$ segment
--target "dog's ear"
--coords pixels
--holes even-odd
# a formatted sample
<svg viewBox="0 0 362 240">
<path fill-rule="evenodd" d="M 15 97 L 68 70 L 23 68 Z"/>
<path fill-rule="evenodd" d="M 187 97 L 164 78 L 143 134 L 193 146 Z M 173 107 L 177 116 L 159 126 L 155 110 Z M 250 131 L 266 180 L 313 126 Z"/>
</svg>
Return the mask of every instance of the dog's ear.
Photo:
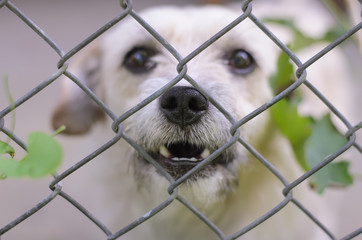
<svg viewBox="0 0 362 240">
<path fill-rule="evenodd" d="M 96 121 L 104 118 L 105 114 L 95 102 L 78 86 L 74 82 L 67 78 L 63 78 L 63 86 L 61 99 L 52 116 L 52 123 L 54 130 L 65 124 L 66 130 L 62 133 L 71 134 L 82 134 L 88 132 Z M 98 45 L 95 45 L 86 50 L 68 70 L 70 72 L 74 75 L 84 84 L 89 88 L 98 96 L 102 99 L 101 68 L 101 52 Z"/>
</svg>

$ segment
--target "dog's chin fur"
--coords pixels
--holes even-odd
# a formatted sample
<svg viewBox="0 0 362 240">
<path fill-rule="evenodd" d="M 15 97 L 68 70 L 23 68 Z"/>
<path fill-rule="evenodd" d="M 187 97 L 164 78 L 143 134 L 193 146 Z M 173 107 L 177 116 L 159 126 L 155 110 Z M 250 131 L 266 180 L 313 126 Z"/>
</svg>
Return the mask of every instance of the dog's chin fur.
<svg viewBox="0 0 362 240">
<path fill-rule="evenodd" d="M 187 199 L 196 207 L 202 210 L 208 209 L 209 207 L 223 202 L 229 192 L 234 190 L 238 180 L 236 172 L 232 168 L 236 163 L 229 163 L 227 167 L 220 165 L 211 166 L 202 171 L 189 179 L 177 189 L 179 194 Z M 138 188 L 143 192 L 147 194 L 147 198 L 157 202 L 164 200 L 169 196 L 167 192 L 170 182 L 152 166 L 149 164 L 144 162 L 144 160 L 138 159 L 138 161 L 134 161 L 134 174 Z"/>
<path fill-rule="evenodd" d="M 224 146 L 234 137 L 230 131 L 234 121 L 238 121 L 272 98 L 268 80 L 276 65 L 278 51 L 275 45 L 252 23 L 246 20 L 187 63 L 187 73 L 207 95 L 217 102 L 230 115 L 226 116 L 210 101 L 206 112 L 195 122 L 186 126 L 181 126 L 171 122 L 160 110 L 160 97 L 154 100 L 121 123 L 123 129 L 144 151 L 146 155 L 156 160 L 175 181 L 204 159 L 201 155 L 202 149 L 207 149 L 211 154 Z M 69 69 L 77 76 L 101 98 L 116 115 L 121 115 L 151 95 L 177 76 L 177 61 L 133 19 L 126 19 L 100 41 L 75 64 Z M 227 234 L 231 234 L 271 209 L 283 199 L 281 192 L 284 186 L 237 141 L 208 165 L 192 176 L 174 190 L 218 225 Z M 115 177 L 104 184 L 110 193 L 119 192 L 117 197 L 111 194 L 104 196 L 109 199 L 115 227 L 129 223 L 169 197 L 168 189 L 171 182 L 140 153 L 139 153 L 122 140 L 101 156 L 111 160 L 115 165 L 110 165 L 103 174 Z M 142 13 L 143 18 L 184 57 L 240 15 L 222 7 L 177 8 L 169 7 L 159 7 Z M 262 154 L 269 161 L 288 179 L 295 179 L 300 173 L 289 144 L 274 128 L 267 110 L 240 127 L 236 133 Z M 172 204 L 161 216 L 151 220 L 149 231 L 130 233 L 130 239 L 150 238 L 155 239 L 210 239 L 214 236 L 210 229 L 196 230 L 205 225 L 183 206 Z M 66 123 L 69 133 L 80 133 L 88 131 L 94 122 L 102 118 L 102 113 L 79 88 L 68 84 L 65 97 L 54 115 L 54 127 Z M 296 220 L 299 216 L 292 210 L 285 210 L 284 214 L 276 215 L 267 229 L 251 232 L 251 239 L 300 239 L 313 239 L 313 231 L 298 232 L 304 225 Z M 143 46 L 150 47 L 159 53 L 151 58 L 158 65 L 153 69 L 136 75 L 124 66 L 124 58 L 131 49 Z M 225 56 L 235 49 L 242 49 L 251 54 L 256 64 L 247 74 L 236 74 L 225 61 Z M 182 164 L 161 153 L 161 147 L 170 148 L 176 144 L 182 144 L 195 150 L 196 162 L 186 161 Z M 190 83 L 183 79 L 176 86 L 191 87 Z M 305 189 L 304 195 L 306 199 L 313 199 L 309 189 Z M 105 125 L 109 127 L 113 123 L 106 117 Z M 171 225 L 179 219 L 183 219 L 183 224 Z M 290 226 L 290 233 L 285 233 L 287 227 L 282 224 Z M 130 165 L 131 171 L 126 170 Z"/>
</svg>

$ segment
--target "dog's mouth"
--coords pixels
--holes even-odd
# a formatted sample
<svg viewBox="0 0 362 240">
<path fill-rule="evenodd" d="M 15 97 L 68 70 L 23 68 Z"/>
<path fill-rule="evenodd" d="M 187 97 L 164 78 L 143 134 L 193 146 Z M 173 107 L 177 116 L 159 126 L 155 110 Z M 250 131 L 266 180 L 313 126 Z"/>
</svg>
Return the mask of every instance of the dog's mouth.
<svg viewBox="0 0 362 240">
<path fill-rule="evenodd" d="M 165 158 L 162 160 L 167 160 L 173 163 L 178 164 L 196 164 L 206 158 L 210 155 L 210 149 L 201 147 L 187 143 L 178 143 L 176 144 L 172 144 L 167 147 L 165 145 L 161 145 L 159 152 L 160 157 Z"/>
<path fill-rule="evenodd" d="M 160 145 L 158 152 L 149 153 L 151 156 L 160 163 L 161 166 L 164 167 L 167 172 L 176 179 L 180 178 L 181 176 L 185 174 L 189 171 L 199 163 L 208 157 L 213 152 L 207 147 L 195 145 L 187 142 L 180 142 L 167 145 Z M 225 154 L 221 154 L 220 156 L 213 160 L 211 164 L 207 166 L 198 173 L 197 177 L 208 175 L 205 173 L 210 171 L 216 164 L 227 163 L 227 160 Z"/>
</svg>

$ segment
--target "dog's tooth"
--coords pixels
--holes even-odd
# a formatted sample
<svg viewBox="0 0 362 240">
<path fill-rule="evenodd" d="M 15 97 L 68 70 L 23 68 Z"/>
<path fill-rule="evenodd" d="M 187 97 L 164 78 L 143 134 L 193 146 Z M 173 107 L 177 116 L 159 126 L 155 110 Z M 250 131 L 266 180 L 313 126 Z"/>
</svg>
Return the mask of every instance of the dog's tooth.
<svg viewBox="0 0 362 240">
<path fill-rule="evenodd" d="M 160 154 L 166 158 L 168 158 L 172 155 L 171 154 L 167 148 L 163 145 L 162 144 L 159 150 Z"/>
<path fill-rule="evenodd" d="M 196 157 L 188 158 L 184 158 L 180 157 L 182 158 L 177 157 L 173 157 L 172 160 L 175 161 L 191 161 L 196 162 L 199 160 L 195 158 Z"/>
<path fill-rule="evenodd" d="M 209 155 L 210 157 L 210 150 L 207 148 L 205 148 L 201 154 L 202 159 L 204 159 L 208 157 Z"/>
</svg>

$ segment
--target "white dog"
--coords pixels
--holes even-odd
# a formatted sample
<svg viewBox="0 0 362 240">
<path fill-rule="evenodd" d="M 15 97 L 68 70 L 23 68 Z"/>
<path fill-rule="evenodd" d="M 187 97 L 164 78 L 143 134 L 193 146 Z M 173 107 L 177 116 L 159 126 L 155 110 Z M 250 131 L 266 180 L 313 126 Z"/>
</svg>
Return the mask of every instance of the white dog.
<svg viewBox="0 0 362 240">
<path fill-rule="evenodd" d="M 268 78 L 275 70 L 279 49 L 249 20 L 245 20 L 187 63 L 187 73 L 201 89 L 196 88 L 184 79 L 120 124 L 124 131 L 176 180 L 218 149 L 224 146 L 232 137 L 230 130 L 232 123 L 212 102 L 211 97 L 230 114 L 231 118 L 239 120 L 272 98 Z M 99 41 L 78 60 L 69 70 L 98 95 L 116 115 L 120 116 L 178 76 L 177 66 L 179 61 L 134 20 L 129 17 Z M 269 211 L 284 199 L 282 192 L 284 185 L 237 141 L 212 162 L 179 186 L 178 193 L 208 218 L 227 236 L 235 233 Z M 103 175 L 103 220 L 114 232 L 144 215 L 167 199 L 170 182 L 162 174 L 127 143 L 121 139 L 118 143 L 101 155 L 97 175 Z M 187 8 L 159 7 L 143 12 L 141 16 L 169 43 L 173 46 L 182 57 L 186 56 L 237 17 L 239 13 L 220 7 L 210 7 Z M 160 213 L 124 235 L 122 239 L 155 239 L 159 240 L 196 239 L 218 239 L 217 235 L 202 221 L 176 199 Z M 240 136 L 248 142 L 290 181 L 295 180 L 301 173 L 288 142 L 275 129 L 267 111 L 258 116 L 240 127 Z M 276 214 L 240 238 L 253 240 L 268 239 L 327 239 L 326 235 L 302 212 L 292 202 Z M 96 121 L 103 118 L 103 126 L 110 129 L 113 122 L 75 85 L 67 79 L 63 98 L 53 117 L 54 126 L 66 125 L 68 134 L 86 133 Z M 294 190 L 294 197 L 308 206 L 328 227 L 332 226 L 321 204 L 308 187 L 303 184 Z"/>
</svg>

